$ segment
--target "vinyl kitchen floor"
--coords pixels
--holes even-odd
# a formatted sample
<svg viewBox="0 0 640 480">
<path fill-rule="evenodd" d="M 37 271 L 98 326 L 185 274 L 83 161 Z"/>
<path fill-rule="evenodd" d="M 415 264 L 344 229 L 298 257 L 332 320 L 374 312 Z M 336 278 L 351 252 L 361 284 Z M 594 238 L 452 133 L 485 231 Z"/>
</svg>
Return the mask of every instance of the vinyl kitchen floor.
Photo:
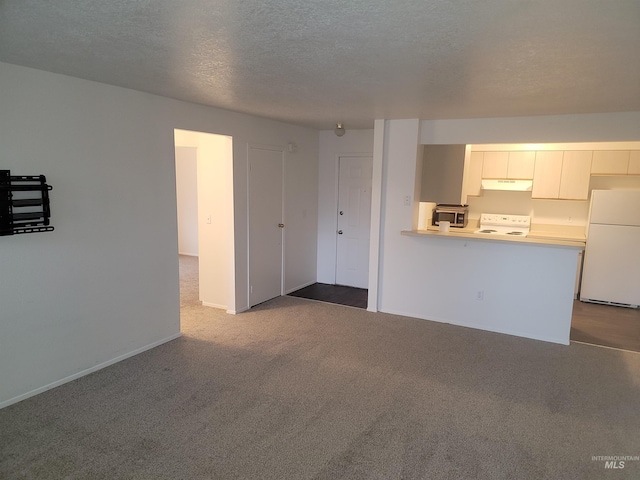
<svg viewBox="0 0 640 480">
<path fill-rule="evenodd" d="M 640 352 L 640 309 L 632 309 L 607 305 L 594 304 L 576 301 L 574 303 L 570 336 L 570 340 L 585 343 L 633 351 Z"/>
</svg>

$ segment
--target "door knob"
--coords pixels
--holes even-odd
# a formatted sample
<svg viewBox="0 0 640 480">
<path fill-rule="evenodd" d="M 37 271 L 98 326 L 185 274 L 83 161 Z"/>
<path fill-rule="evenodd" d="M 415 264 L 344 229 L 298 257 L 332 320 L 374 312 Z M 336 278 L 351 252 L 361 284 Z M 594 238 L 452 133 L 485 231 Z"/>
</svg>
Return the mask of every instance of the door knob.
<svg viewBox="0 0 640 480">
<path fill-rule="evenodd" d="M 283 223 L 279 223 L 278 226 L 280 228 L 284 228 L 285 225 Z"/>
<path fill-rule="evenodd" d="M 338 232 L 339 235 L 342 235 L 343 233 L 342 229 L 341 231 L 340 229 Z"/>
<path fill-rule="evenodd" d="M 339 211 L 339 215 L 344 215 L 344 212 L 343 211 Z"/>
</svg>

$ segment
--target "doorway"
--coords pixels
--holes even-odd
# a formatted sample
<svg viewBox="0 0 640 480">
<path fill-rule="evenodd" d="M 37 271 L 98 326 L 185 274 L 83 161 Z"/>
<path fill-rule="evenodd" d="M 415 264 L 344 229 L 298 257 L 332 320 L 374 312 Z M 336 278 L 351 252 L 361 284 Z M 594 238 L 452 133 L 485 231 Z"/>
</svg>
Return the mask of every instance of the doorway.
<svg viewBox="0 0 640 480">
<path fill-rule="evenodd" d="M 197 259 L 197 268 L 193 269 L 197 274 L 198 290 L 198 301 L 205 306 L 224 309 L 232 313 L 235 307 L 234 240 L 233 215 L 233 156 L 232 137 L 228 136 L 175 129 L 174 134 L 174 143 L 176 155 L 176 192 L 179 251 Z M 187 171 L 179 173 L 178 170 L 187 165 Z"/>
<path fill-rule="evenodd" d="M 372 156 L 340 156 L 339 160 L 337 225 L 336 240 L 336 284 L 364 289 L 368 288 L 369 254 L 371 211 L 372 166 L 373 162 Z"/>
<path fill-rule="evenodd" d="M 284 150 L 274 147 L 249 146 L 248 158 L 249 164 L 248 172 L 249 198 L 249 241 L 248 252 L 249 304 L 250 308 L 256 305 L 283 294 L 284 284 L 283 252 L 285 232 L 284 215 Z"/>
</svg>

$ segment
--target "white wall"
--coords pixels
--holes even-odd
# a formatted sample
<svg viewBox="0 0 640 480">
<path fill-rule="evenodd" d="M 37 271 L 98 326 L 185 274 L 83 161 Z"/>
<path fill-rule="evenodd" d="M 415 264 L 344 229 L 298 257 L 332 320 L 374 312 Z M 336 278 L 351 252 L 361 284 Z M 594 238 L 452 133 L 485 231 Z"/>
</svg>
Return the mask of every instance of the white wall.
<svg viewBox="0 0 640 480">
<path fill-rule="evenodd" d="M 412 255 L 405 255 L 402 245 L 407 239 L 399 237 L 402 230 L 412 230 L 414 213 L 420 200 L 415 197 L 412 205 L 405 205 L 404 199 L 407 195 L 413 197 L 417 166 L 421 162 L 419 146 L 419 119 L 412 120 L 395 120 L 387 121 L 385 127 L 382 179 L 381 233 L 379 275 L 379 291 L 378 306 L 380 310 L 391 312 L 397 310 L 396 299 L 407 298 L 397 289 L 404 289 L 408 283 L 419 283 L 420 279 L 410 267 L 413 260 Z M 411 316 L 421 316 L 419 312 L 411 312 Z M 395 259 L 405 259 L 398 264 Z M 413 255 L 423 255 L 414 251 Z"/>
<path fill-rule="evenodd" d="M 44 174 L 53 188 L 51 200 L 53 232 L 0 238 L 0 262 L 3 278 L 0 288 L 0 408 L 11 403 L 179 335 L 179 298 L 176 214 L 174 128 L 223 134 L 233 136 L 233 153 L 236 296 L 232 308 L 240 310 L 247 307 L 247 146 L 248 142 L 286 146 L 292 140 L 299 149 L 287 159 L 286 199 L 292 237 L 302 242 L 309 236 L 313 240 L 293 248 L 285 274 L 302 282 L 315 280 L 318 134 L 314 130 L 8 64 L 0 63 L 0 141 L 4 167 L 17 174 Z"/>
<path fill-rule="evenodd" d="M 515 244 L 434 237 L 410 237 L 398 235 L 387 243 L 384 262 L 387 278 L 395 277 L 395 281 L 387 282 L 380 303 L 381 311 L 564 344 L 568 344 L 577 260 L 577 250 L 522 244 Z M 477 292 L 482 292 L 482 300 L 477 300 Z"/>
<path fill-rule="evenodd" d="M 319 149 L 319 181 L 318 230 L 317 281 L 321 283 L 335 284 L 336 252 L 336 246 L 338 187 L 338 164 L 340 155 L 373 155 L 373 129 L 370 130 L 347 130 L 344 136 L 340 137 L 336 136 L 333 130 L 320 132 Z"/>
<path fill-rule="evenodd" d="M 567 115 L 456 120 L 422 120 L 421 125 L 421 144 L 437 143 L 459 143 L 472 144 L 495 143 L 554 143 L 620 141 L 636 141 L 640 139 L 640 112 L 624 112 L 620 113 Z"/>
<path fill-rule="evenodd" d="M 177 207 L 178 242 L 178 252 L 183 255 L 198 256 L 198 219 L 197 160 L 197 148 L 176 146 L 176 185 Z"/>
</svg>

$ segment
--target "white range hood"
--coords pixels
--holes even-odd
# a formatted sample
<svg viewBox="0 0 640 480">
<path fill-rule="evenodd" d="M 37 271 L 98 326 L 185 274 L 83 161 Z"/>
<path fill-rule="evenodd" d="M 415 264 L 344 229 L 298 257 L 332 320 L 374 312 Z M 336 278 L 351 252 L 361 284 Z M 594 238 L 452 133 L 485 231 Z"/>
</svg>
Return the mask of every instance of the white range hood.
<svg viewBox="0 0 640 480">
<path fill-rule="evenodd" d="M 483 190 L 517 191 L 531 191 L 533 182 L 532 180 L 519 180 L 497 179 L 493 180 L 482 179 L 481 185 Z"/>
</svg>

